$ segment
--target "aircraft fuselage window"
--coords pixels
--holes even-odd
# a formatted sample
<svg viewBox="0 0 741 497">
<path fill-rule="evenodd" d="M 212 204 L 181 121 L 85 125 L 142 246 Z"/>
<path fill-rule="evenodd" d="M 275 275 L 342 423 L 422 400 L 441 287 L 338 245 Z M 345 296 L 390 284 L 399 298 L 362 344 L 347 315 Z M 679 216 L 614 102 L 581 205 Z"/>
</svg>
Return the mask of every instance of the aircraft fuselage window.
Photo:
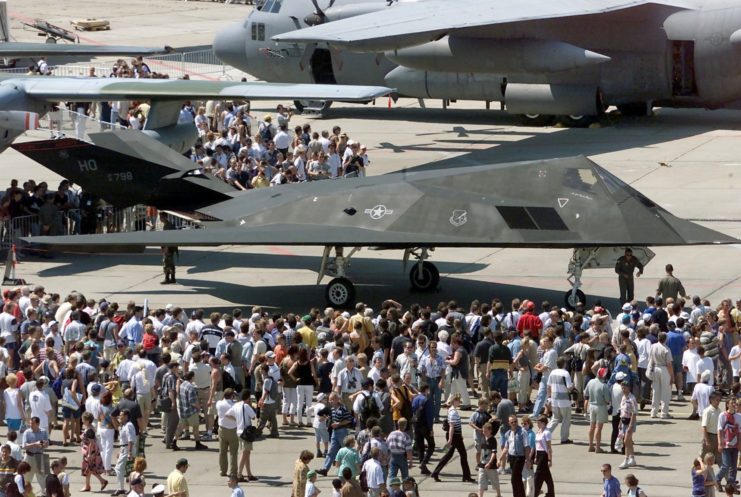
<svg viewBox="0 0 741 497">
<path fill-rule="evenodd" d="M 265 24 L 261 23 L 252 23 L 251 28 L 251 39 L 258 41 L 265 41 Z"/>
<path fill-rule="evenodd" d="M 282 0 L 268 0 L 263 6 L 260 10 L 264 13 L 279 13 L 282 6 Z"/>
</svg>

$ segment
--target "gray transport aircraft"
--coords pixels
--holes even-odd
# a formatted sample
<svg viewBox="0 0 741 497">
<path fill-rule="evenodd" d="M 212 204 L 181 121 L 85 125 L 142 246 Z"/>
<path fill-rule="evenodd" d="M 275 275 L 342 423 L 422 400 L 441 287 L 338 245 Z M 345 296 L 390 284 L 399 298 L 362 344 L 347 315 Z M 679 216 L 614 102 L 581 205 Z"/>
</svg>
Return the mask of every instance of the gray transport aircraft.
<svg viewBox="0 0 741 497">
<path fill-rule="evenodd" d="M 441 275 L 429 259 L 435 247 L 573 248 L 568 269 L 570 288 L 564 295 L 567 306 L 586 299 L 580 288 L 583 269 L 613 266 L 625 247 L 632 247 L 635 255 L 646 264 L 653 256 L 648 246 L 732 244 L 740 240 L 676 217 L 592 161 L 582 157 L 418 171 L 408 171 L 363 178 L 318 181 L 242 191 L 199 171 L 194 163 L 143 134 L 127 130 L 91 134 L 92 144 L 71 138 L 13 144 L 18 151 L 117 206 L 152 205 L 192 220 L 200 229 L 28 238 L 27 242 L 47 244 L 70 251 L 94 251 L 148 246 L 289 245 L 324 247 L 316 283 L 330 276 L 325 295 L 330 306 L 345 307 L 353 302 L 356 291 L 346 272 L 352 257 L 363 247 L 403 251 L 403 262 L 413 260 L 409 278 L 415 290 L 435 290 Z"/>
<path fill-rule="evenodd" d="M 268 0 L 261 10 L 254 10 L 246 19 L 219 32 L 213 42 L 215 54 L 224 62 L 266 81 L 356 84 L 384 84 L 409 97 L 451 100 L 461 99 L 497 101 L 511 114 L 521 115 L 531 124 L 550 124 L 556 116 L 567 125 L 584 125 L 612 104 L 625 114 L 647 115 L 652 107 L 737 108 L 741 103 L 741 2 L 737 0 L 395 0 L 329 0 L 328 4 L 303 0 Z"/>
</svg>

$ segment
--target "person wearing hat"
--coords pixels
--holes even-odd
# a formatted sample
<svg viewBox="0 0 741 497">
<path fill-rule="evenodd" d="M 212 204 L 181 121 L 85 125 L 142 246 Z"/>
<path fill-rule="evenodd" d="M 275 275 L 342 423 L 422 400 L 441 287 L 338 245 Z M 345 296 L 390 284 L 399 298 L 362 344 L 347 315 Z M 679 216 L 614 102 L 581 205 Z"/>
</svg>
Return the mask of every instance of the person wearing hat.
<svg viewBox="0 0 741 497">
<path fill-rule="evenodd" d="M 618 449 L 616 447 L 617 440 L 622 433 L 620 419 L 620 412 L 619 408 L 623 395 L 621 383 L 629 378 L 628 374 L 622 371 L 618 372 L 614 372 L 608 383 L 608 387 L 610 388 L 611 398 L 611 421 L 612 425 L 610 449 L 612 454 L 617 454 L 622 452 L 622 448 Z"/>
<path fill-rule="evenodd" d="M 127 496 L 128 497 L 144 497 L 144 480 L 140 477 L 134 477 L 130 482 L 131 489 Z"/>
<path fill-rule="evenodd" d="M 530 337 L 537 342 L 541 331 L 543 327 L 543 323 L 539 317 L 535 312 L 536 308 L 534 302 L 528 301 L 525 305 L 525 311 L 517 322 L 516 329 L 519 333 L 521 337 L 524 336 L 524 330 L 530 330 Z"/>
<path fill-rule="evenodd" d="M 309 314 L 302 316 L 301 321 L 303 326 L 296 331 L 302 338 L 302 343 L 307 345 L 310 350 L 316 348 L 318 344 L 318 337 L 316 332 L 311 326 L 313 319 Z"/>
<path fill-rule="evenodd" d="M 317 479 L 318 473 L 314 470 L 312 470 L 307 473 L 307 482 L 304 497 L 317 497 L 321 492 L 315 485 Z"/>
<path fill-rule="evenodd" d="M 152 492 L 152 497 L 165 497 L 165 493 L 166 489 L 165 485 L 161 484 L 155 484 L 157 485 L 153 485 L 151 492 Z"/>
<path fill-rule="evenodd" d="M 176 461 L 175 469 L 168 475 L 166 482 L 166 493 L 168 497 L 189 497 L 189 493 L 187 480 L 185 476 L 189 466 L 188 460 L 184 458 L 181 458 Z"/>
<path fill-rule="evenodd" d="M 606 383 L 607 372 L 606 368 L 601 368 L 596 378 L 592 378 L 587 384 L 584 391 L 585 407 L 585 411 L 588 415 L 590 424 L 588 435 L 589 443 L 588 452 L 602 453 L 600 445 L 603 425 L 607 422 L 608 414 L 608 406 L 612 401 L 609 388 Z"/>
<path fill-rule="evenodd" d="M 406 497 L 405 492 L 401 488 L 402 482 L 400 478 L 394 477 L 389 481 L 389 485 L 391 489 L 390 497 Z"/>
<path fill-rule="evenodd" d="M 631 248 L 626 248 L 623 255 L 617 259 L 614 272 L 618 274 L 619 290 L 619 299 L 621 303 L 632 302 L 634 297 L 634 281 L 633 276 L 637 267 L 638 271 L 635 277 L 640 277 L 643 273 L 644 268 L 642 263 L 634 256 Z"/>
</svg>

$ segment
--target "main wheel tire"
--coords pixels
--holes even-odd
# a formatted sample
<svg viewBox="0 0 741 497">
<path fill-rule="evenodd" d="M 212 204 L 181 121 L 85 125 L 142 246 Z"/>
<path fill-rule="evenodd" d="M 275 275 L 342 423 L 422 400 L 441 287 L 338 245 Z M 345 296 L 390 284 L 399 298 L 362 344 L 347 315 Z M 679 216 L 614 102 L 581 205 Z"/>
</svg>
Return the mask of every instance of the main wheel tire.
<svg viewBox="0 0 741 497">
<path fill-rule="evenodd" d="M 582 115 L 566 115 L 564 116 L 559 116 L 558 119 L 559 122 L 566 127 L 573 128 L 585 128 L 597 120 L 596 116 Z"/>
<path fill-rule="evenodd" d="M 355 291 L 353 283 L 348 279 L 343 277 L 339 277 L 331 280 L 327 285 L 325 291 L 325 297 L 328 304 L 333 307 L 349 307 L 355 301 Z"/>
<path fill-rule="evenodd" d="M 439 272 L 435 265 L 427 261 L 423 261 L 421 265 L 421 271 L 419 264 L 414 264 L 410 271 L 410 282 L 413 289 L 417 291 L 427 292 L 436 290 L 438 286 L 440 278 Z"/>
<path fill-rule="evenodd" d="M 317 101 L 303 100 L 294 100 L 294 106 L 296 114 L 302 114 L 307 107 L 314 108 L 318 109 L 320 114 L 321 114 L 330 108 L 333 102 L 334 101 L 328 100 Z"/>
<path fill-rule="evenodd" d="M 552 125 L 556 117 L 552 115 L 536 114 L 520 114 L 520 119 L 523 125 L 534 127 L 542 127 Z"/>
<path fill-rule="evenodd" d="M 564 295 L 564 302 L 566 307 L 570 310 L 574 310 L 576 306 L 577 302 L 581 302 L 586 305 L 586 297 L 583 291 L 577 289 L 576 291 L 575 300 L 572 296 L 572 290 L 568 290 Z"/>
</svg>

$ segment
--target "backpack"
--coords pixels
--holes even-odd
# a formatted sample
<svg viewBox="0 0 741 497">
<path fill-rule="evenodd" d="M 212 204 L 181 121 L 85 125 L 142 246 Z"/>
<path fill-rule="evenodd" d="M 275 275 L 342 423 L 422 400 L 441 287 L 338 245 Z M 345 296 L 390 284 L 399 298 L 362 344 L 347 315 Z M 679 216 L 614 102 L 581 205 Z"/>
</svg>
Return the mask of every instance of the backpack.
<svg viewBox="0 0 741 497">
<path fill-rule="evenodd" d="M 60 401 L 63 397 L 62 384 L 63 386 L 63 375 L 61 374 L 57 376 L 57 377 L 52 384 L 52 389 L 57 397 Z"/>
<path fill-rule="evenodd" d="M 377 419 L 380 417 L 380 412 L 377 404 L 372 394 L 361 394 L 364 398 L 361 407 L 360 412 L 360 416 L 361 422 L 364 426 L 369 418 L 373 417 Z"/>
<path fill-rule="evenodd" d="M 271 377 L 270 377 L 265 380 L 269 379 L 271 381 L 271 385 L 269 391 L 269 398 L 273 400 L 273 401 L 277 401 L 280 399 L 280 395 L 278 387 L 278 382 L 276 381 Z"/>
<path fill-rule="evenodd" d="M 234 391 L 238 391 L 238 387 L 236 382 L 232 375 L 228 372 L 222 368 L 222 386 L 225 391 L 228 387 Z"/>
<path fill-rule="evenodd" d="M 724 413 L 725 417 L 725 421 L 721 430 L 723 443 L 725 447 L 735 445 L 735 440 L 737 440 L 738 432 L 738 427 L 735 422 L 735 418 L 734 415 L 729 415 Z"/>
<path fill-rule="evenodd" d="M 272 135 L 272 126 L 268 123 L 262 123 L 262 124 L 259 131 L 261 138 L 266 141 L 271 140 L 272 140 L 273 136 Z"/>
<path fill-rule="evenodd" d="M 480 335 L 481 321 L 481 317 L 478 317 L 475 321 L 471 326 L 470 333 L 471 340 L 473 344 L 479 343 L 480 339 L 479 333 Z"/>
<path fill-rule="evenodd" d="M 413 411 L 411 422 L 415 425 L 425 424 L 426 422 L 425 415 L 425 411 L 428 403 L 430 399 L 427 397 L 424 402 L 419 405 L 416 410 Z"/>
</svg>

